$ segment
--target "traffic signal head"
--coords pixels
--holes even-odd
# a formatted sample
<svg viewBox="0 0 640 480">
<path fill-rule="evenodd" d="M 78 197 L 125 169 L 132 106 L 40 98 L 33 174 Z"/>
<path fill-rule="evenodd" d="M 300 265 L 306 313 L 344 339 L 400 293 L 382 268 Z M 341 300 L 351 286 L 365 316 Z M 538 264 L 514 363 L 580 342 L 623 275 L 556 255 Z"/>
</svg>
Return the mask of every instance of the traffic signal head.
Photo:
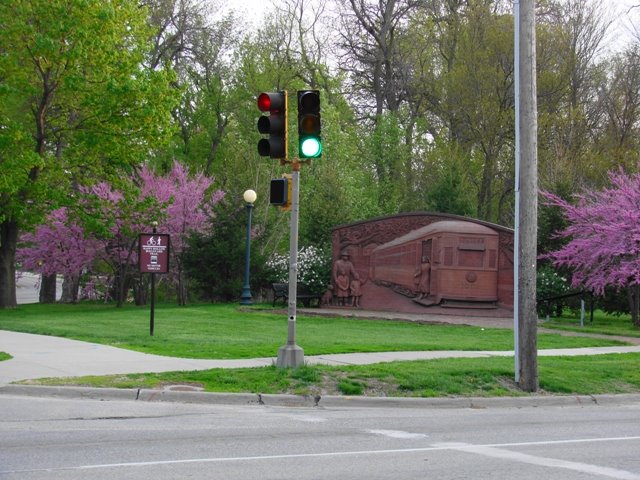
<svg viewBox="0 0 640 480">
<path fill-rule="evenodd" d="M 281 207 L 281 209 L 286 210 L 290 208 L 292 199 L 291 190 L 291 180 L 290 176 L 286 176 L 278 179 L 272 179 L 270 185 L 270 204 Z"/>
<path fill-rule="evenodd" d="M 272 92 L 270 93 L 262 93 L 258 96 L 257 101 L 258 108 L 262 112 L 266 112 L 270 115 L 263 115 L 259 118 L 257 126 L 260 133 L 268 135 L 270 137 L 261 139 L 258 143 L 258 151 L 259 155 L 274 158 L 287 159 L 287 96 L 286 92 Z"/>
<path fill-rule="evenodd" d="M 322 153 L 321 130 L 320 101 L 320 94 L 318 90 L 303 90 L 297 92 L 298 110 L 299 158 L 315 158 L 320 157 Z"/>
</svg>

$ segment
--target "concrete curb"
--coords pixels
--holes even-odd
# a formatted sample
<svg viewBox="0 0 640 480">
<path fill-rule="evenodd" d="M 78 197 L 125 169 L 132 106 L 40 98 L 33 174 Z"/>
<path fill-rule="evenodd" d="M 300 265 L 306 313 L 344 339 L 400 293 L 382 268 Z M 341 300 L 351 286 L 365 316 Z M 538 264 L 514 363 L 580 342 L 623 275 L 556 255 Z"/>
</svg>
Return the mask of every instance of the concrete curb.
<svg viewBox="0 0 640 480">
<path fill-rule="evenodd" d="M 176 391 L 145 389 L 130 389 L 74 387 L 18 385 L 8 385 L 0 388 L 0 395 L 83 399 L 103 401 L 127 401 L 164 402 L 217 405 L 250 405 L 272 407 L 337 408 L 429 408 L 433 409 L 456 408 L 481 409 L 498 408 L 531 408 L 547 406 L 579 406 L 583 407 L 640 404 L 640 394 L 619 394 L 550 396 L 536 395 L 517 397 L 454 397 L 440 398 L 374 397 L 352 396 L 320 396 L 288 395 L 241 393 L 217 393 L 190 391 Z"/>
</svg>

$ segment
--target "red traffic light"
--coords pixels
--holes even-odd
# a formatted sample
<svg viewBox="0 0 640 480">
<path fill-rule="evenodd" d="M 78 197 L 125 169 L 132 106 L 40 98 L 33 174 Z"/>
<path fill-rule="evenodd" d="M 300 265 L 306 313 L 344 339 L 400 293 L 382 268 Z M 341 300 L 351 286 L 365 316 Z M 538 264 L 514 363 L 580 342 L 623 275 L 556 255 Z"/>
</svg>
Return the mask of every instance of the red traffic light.
<svg viewBox="0 0 640 480">
<path fill-rule="evenodd" d="M 268 114 L 262 115 L 258 120 L 257 125 L 259 133 L 268 136 L 259 140 L 257 147 L 259 156 L 268 156 L 272 158 L 287 159 L 287 92 L 269 92 L 261 93 L 257 98 L 257 105 L 259 110 Z"/>
<path fill-rule="evenodd" d="M 268 93 L 263 93 L 258 96 L 257 102 L 258 108 L 261 111 L 269 111 L 270 109 L 271 103 L 271 99 Z"/>
<path fill-rule="evenodd" d="M 263 112 L 283 111 L 285 107 L 283 94 L 280 92 L 273 93 L 262 93 L 258 96 L 257 101 L 258 109 Z"/>
</svg>

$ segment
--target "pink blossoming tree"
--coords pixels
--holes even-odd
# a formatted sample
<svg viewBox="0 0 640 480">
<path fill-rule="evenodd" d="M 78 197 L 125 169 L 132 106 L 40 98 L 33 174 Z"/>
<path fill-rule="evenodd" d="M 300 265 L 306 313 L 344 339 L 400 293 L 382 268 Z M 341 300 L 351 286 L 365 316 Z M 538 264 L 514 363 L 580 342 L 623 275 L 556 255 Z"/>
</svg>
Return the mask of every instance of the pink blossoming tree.
<svg viewBox="0 0 640 480">
<path fill-rule="evenodd" d="M 83 189 L 83 202 L 87 225 L 93 224 L 86 234 L 98 239 L 102 245 L 102 249 L 97 254 L 94 260 L 108 266 L 112 273 L 113 283 L 111 290 L 118 306 L 122 306 L 126 299 L 126 294 L 131 285 L 137 262 L 137 254 L 136 245 L 138 233 L 146 230 L 145 225 L 149 225 L 154 216 L 153 211 L 157 206 L 146 201 L 139 196 L 137 192 L 116 190 L 109 183 L 100 182 L 87 189 Z"/>
<path fill-rule="evenodd" d="M 40 226 L 32 233 L 25 233 L 20 240 L 26 245 L 16 251 L 16 260 L 21 264 L 23 269 L 40 273 L 45 276 L 60 274 L 64 276 L 68 291 L 63 293 L 63 300 L 73 302 L 77 301 L 78 284 L 80 272 L 90 267 L 98 253 L 102 248 L 101 242 L 94 238 L 85 237 L 83 228 L 76 222 L 68 218 L 66 208 L 61 208 L 50 213 L 46 223 Z"/>
<path fill-rule="evenodd" d="M 629 175 L 620 171 L 609 173 L 611 186 L 600 191 L 586 191 L 577 197 L 577 203 L 574 205 L 550 193 L 542 193 L 548 203 L 562 208 L 570 226 L 557 234 L 570 240 L 565 246 L 544 256 L 552 260 L 554 266 L 568 266 L 572 271 L 572 287 L 584 287 L 598 295 L 603 295 L 606 286 L 627 289 L 632 319 L 636 326 L 640 326 L 639 312 L 640 276 L 640 173 Z"/>
<path fill-rule="evenodd" d="M 113 288 L 118 305 L 122 304 L 137 272 L 137 234 L 150 231 L 152 221 L 159 221 L 158 232 L 171 234 L 171 269 L 166 278 L 176 289 L 178 301 L 181 305 L 186 303 L 187 294 L 181 258 L 189 236 L 194 233 L 204 233 L 212 230 L 213 206 L 223 198 L 224 192 L 210 189 L 214 180 L 201 174 L 190 176 L 185 167 L 176 162 L 170 172 L 164 176 L 155 175 L 149 168 L 143 168 L 139 179 L 141 185 L 137 193 L 124 193 L 114 189 L 110 184 L 102 182 L 82 190 L 81 210 L 85 221 L 70 217 L 69 210 L 63 209 L 53 212 L 46 223 L 31 233 L 22 236 L 18 256 L 24 268 L 45 275 L 62 274 L 67 278 L 79 278 L 82 271 L 90 270 L 98 264 L 108 265 L 113 274 L 114 282 Z M 146 284 L 138 277 L 134 287 L 140 289 Z M 75 295 L 70 301 L 76 301 Z"/>
<path fill-rule="evenodd" d="M 142 197 L 152 197 L 162 204 L 167 204 L 165 212 L 166 220 L 157 230 L 162 233 L 167 233 L 171 235 L 170 262 L 171 270 L 168 278 L 176 288 L 177 298 L 180 305 L 186 304 L 187 296 L 182 259 L 182 255 L 186 247 L 189 236 L 195 233 L 202 234 L 206 233 L 212 228 L 213 206 L 223 199 L 225 193 L 220 190 L 211 191 L 212 179 L 200 173 L 189 177 L 186 167 L 175 161 L 172 169 L 167 176 L 157 176 L 148 169 L 144 169 L 141 174 L 143 184 L 141 193 Z"/>
</svg>

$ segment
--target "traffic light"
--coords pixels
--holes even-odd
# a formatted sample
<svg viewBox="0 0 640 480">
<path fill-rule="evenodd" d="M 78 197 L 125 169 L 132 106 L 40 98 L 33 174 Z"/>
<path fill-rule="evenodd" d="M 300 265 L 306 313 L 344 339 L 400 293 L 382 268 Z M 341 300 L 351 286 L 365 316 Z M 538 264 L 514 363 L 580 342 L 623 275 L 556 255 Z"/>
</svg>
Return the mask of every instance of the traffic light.
<svg viewBox="0 0 640 480">
<path fill-rule="evenodd" d="M 286 210 L 290 208 L 292 199 L 291 190 L 291 175 L 286 175 L 281 178 L 271 180 L 270 189 L 270 204 L 281 207 L 281 209 Z"/>
<path fill-rule="evenodd" d="M 271 158 L 287 159 L 287 93 L 283 91 L 279 92 L 261 93 L 257 99 L 257 104 L 260 111 L 269 113 L 269 115 L 263 115 L 259 118 L 257 126 L 260 133 L 269 135 L 269 137 L 261 139 L 258 143 L 258 152 L 260 156 L 268 156 Z"/>
<path fill-rule="evenodd" d="M 299 154 L 300 158 L 316 158 L 322 156 L 321 128 L 320 105 L 320 92 L 317 90 L 303 90 L 297 92 L 298 112 Z"/>
</svg>

